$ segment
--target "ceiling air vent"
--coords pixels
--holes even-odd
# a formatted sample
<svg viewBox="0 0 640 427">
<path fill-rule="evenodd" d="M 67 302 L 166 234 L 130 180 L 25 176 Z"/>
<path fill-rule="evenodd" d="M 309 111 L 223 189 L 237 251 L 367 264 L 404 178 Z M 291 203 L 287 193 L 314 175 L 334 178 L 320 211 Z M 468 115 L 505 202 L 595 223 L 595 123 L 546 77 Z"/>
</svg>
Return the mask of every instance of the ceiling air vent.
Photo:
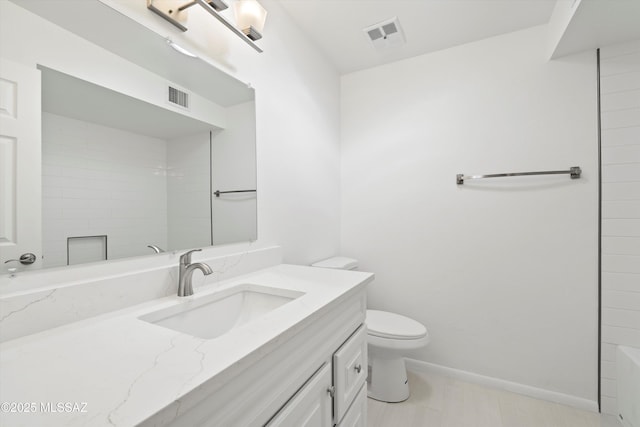
<svg viewBox="0 0 640 427">
<path fill-rule="evenodd" d="M 189 108 L 189 93 L 173 87 L 168 86 L 168 102 L 172 104 L 177 105 L 184 108 Z"/>
<path fill-rule="evenodd" d="M 398 19 L 399 18 L 395 17 L 362 29 L 366 36 L 376 49 L 381 50 L 385 50 L 392 47 L 401 45 L 407 43 L 404 34 Z"/>
</svg>

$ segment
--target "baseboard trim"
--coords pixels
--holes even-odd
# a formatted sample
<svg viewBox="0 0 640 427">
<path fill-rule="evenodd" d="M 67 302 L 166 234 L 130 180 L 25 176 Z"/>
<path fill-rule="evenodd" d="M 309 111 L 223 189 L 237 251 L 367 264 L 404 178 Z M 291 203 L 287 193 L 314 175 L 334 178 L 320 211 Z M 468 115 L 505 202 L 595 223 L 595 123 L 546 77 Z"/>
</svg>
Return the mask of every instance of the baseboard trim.
<svg viewBox="0 0 640 427">
<path fill-rule="evenodd" d="M 428 373 L 433 373 L 461 380 L 467 382 L 474 383 L 489 387 L 495 388 L 561 404 L 571 406 L 576 408 L 598 413 L 598 402 L 578 397 L 534 387 L 478 374 L 418 360 L 405 358 L 407 369 L 415 372 Z"/>
</svg>

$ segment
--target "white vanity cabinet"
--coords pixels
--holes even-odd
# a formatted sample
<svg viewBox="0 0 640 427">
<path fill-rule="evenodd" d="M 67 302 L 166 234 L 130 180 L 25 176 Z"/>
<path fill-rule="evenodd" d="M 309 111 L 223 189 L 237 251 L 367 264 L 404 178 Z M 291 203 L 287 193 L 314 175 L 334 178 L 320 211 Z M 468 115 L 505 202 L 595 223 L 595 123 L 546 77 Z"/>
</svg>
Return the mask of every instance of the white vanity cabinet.
<svg viewBox="0 0 640 427">
<path fill-rule="evenodd" d="M 281 264 L 202 289 L 192 298 L 167 297 L 85 321 L 20 338 L 4 344 L 0 354 L 2 398 L 15 402 L 51 402 L 64 396 L 72 402 L 88 402 L 87 412 L 58 412 L 54 418 L 46 411 L 2 413 L 2 425 L 68 427 L 94 425 L 157 427 L 275 427 L 364 427 L 366 418 L 366 287 L 373 279 L 373 274 Z M 191 333 L 196 328 L 179 329 L 151 322 L 149 316 L 191 314 L 190 310 L 206 307 L 212 317 L 199 321 L 216 328 L 221 320 L 237 319 L 230 314 L 238 301 L 228 296 L 241 294 L 244 299 L 240 320 L 246 315 L 257 316 L 214 338 L 203 338 Z M 119 365 L 118 376 L 97 366 Z M 289 300 L 273 308 L 271 297 L 279 296 Z"/>
<path fill-rule="evenodd" d="M 267 425 L 271 427 L 280 426 L 286 427 L 290 426 L 303 427 L 359 426 L 365 427 L 366 419 L 366 390 L 365 386 L 367 367 L 366 327 L 362 324 L 353 334 L 333 355 L 330 363 L 323 365 L 291 399 L 285 406 Z"/>
<path fill-rule="evenodd" d="M 221 375 L 202 385 L 181 399 L 175 406 L 171 405 L 144 421 L 141 426 L 222 426 L 237 427 L 265 426 L 300 427 L 364 426 L 366 419 L 366 380 L 367 370 L 365 313 L 366 309 L 365 287 L 360 287 L 342 300 L 330 305 L 304 324 L 293 326 L 298 330 L 295 335 L 262 354 L 260 360 L 246 366 L 236 375 Z"/>
</svg>

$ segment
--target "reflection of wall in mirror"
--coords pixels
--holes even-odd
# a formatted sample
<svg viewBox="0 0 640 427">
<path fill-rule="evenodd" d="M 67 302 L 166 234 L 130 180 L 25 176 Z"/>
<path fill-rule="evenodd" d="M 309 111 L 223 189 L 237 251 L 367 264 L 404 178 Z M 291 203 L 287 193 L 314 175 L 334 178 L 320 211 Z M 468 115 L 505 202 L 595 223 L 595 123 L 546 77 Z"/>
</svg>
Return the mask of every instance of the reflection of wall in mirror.
<svg viewBox="0 0 640 427">
<path fill-rule="evenodd" d="M 213 191 L 256 190 L 255 105 L 254 101 L 227 108 L 227 126 L 223 131 L 214 136 L 212 143 L 212 185 Z M 213 244 L 255 240 L 257 236 L 256 212 L 257 206 L 257 193 L 239 193 L 237 194 L 228 194 L 212 198 Z"/>
<path fill-rule="evenodd" d="M 167 163 L 168 225 L 168 248 L 173 249 L 182 249 L 207 246 L 211 246 L 210 168 L 210 133 L 199 133 L 194 135 L 176 138 L 168 141 Z"/>
<path fill-rule="evenodd" d="M 105 235 L 109 236 L 108 258 L 112 259 L 149 254 L 148 244 L 152 243 L 163 248 L 167 246 L 167 182 L 166 175 L 167 153 L 167 141 L 135 133 L 43 112 L 42 117 L 43 205 L 43 250 L 45 267 L 67 265 L 67 237 Z"/>
<path fill-rule="evenodd" d="M 150 254 L 147 245 L 151 243 L 167 250 L 207 246 L 211 245 L 210 193 L 210 133 L 203 133 L 165 140 L 43 112 L 43 179 L 44 267 L 51 267 L 67 265 L 67 237 L 105 235 L 109 236 L 108 259 L 113 259 Z"/>
</svg>

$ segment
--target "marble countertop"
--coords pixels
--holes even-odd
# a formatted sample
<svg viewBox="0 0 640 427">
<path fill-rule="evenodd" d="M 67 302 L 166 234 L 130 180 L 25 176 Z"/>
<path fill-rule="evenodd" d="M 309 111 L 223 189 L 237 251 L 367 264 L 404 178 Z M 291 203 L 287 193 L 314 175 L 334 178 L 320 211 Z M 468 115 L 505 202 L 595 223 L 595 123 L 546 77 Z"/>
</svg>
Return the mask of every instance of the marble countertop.
<svg viewBox="0 0 640 427">
<path fill-rule="evenodd" d="M 172 296 L 151 301 L 132 307 L 9 341 L 0 345 L 0 426 L 74 426 L 78 425 L 105 426 L 133 426 L 180 400 L 203 383 L 219 382 L 223 384 L 270 351 L 302 330 L 336 303 L 345 299 L 374 279 L 371 273 L 323 269 L 283 264 L 198 289 L 194 296 L 182 298 Z M 251 322 L 217 338 L 208 340 L 184 334 L 140 320 L 139 316 L 243 284 L 252 284 L 297 291 L 305 294 L 265 315 L 259 321 Z"/>
</svg>

